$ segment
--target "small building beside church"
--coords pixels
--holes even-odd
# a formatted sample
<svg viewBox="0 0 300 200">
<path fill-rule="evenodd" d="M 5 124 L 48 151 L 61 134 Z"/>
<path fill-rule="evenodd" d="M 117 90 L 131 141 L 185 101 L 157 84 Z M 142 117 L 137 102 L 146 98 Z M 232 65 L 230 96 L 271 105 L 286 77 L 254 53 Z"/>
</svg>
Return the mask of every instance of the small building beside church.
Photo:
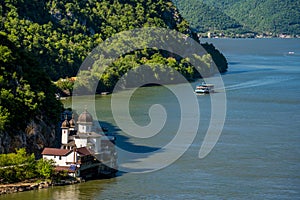
<svg viewBox="0 0 300 200">
<path fill-rule="evenodd" d="M 72 176 L 76 177 L 89 178 L 103 176 L 113 176 L 117 171 L 117 153 L 115 149 L 115 143 L 116 137 L 107 133 L 107 131 L 96 132 L 94 129 L 94 124 L 92 115 L 86 110 L 79 115 L 77 122 L 76 123 L 73 115 L 69 121 L 67 115 L 61 125 L 61 148 L 45 148 L 42 153 L 43 159 L 51 159 L 55 162 L 56 170 L 66 170 Z"/>
</svg>

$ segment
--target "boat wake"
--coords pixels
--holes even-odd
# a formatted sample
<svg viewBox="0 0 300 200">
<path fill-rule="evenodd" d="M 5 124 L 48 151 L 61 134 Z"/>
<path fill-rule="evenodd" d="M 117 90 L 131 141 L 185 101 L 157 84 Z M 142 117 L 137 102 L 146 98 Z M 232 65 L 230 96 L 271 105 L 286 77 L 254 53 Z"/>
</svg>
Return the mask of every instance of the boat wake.
<svg viewBox="0 0 300 200">
<path fill-rule="evenodd" d="M 292 79 L 293 78 L 272 77 L 261 80 L 256 80 L 248 81 L 241 83 L 227 86 L 224 88 L 216 88 L 216 90 L 225 89 L 227 91 L 237 90 L 242 89 L 248 88 L 257 87 L 265 85 L 276 84 L 278 83 L 287 81 Z"/>
</svg>

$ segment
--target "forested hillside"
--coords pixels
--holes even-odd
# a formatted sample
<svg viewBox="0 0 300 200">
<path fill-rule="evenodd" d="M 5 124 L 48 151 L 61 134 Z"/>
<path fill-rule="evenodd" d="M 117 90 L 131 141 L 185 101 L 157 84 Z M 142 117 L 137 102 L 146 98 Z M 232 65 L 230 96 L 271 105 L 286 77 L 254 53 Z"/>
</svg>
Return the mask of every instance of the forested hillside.
<svg viewBox="0 0 300 200">
<path fill-rule="evenodd" d="M 296 35 L 300 35 L 300 1 L 288 0 L 276 1 L 278 0 L 203 0 L 174 0 L 175 3 L 183 16 L 200 32 L 205 32 L 208 30 L 228 33 L 228 28 L 233 33 L 239 33 L 241 34 L 249 32 L 274 36 L 281 34 L 286 34 L 294 36 Z M 212 18 L 215 20 L 209 20 L 212 17 L 206 13 L 214 13 L 219 18 Z M 200 20 L 203 24 L 199 26 L 199 20 L 204 18 L 208 20 Z M 205 14 L 203 11 L 204 7 L 207 11 Z M 227 26 L 233 22 L 234 26 Z"/>
<path fill-rule="evenodd" d="M 119 32 L 144 27 L 161 27 L 176 30 L 197 40 L 197 35 L 191 30 L 187 21 L 183 19 L 171 1 L 165 0 L 107 0 L 103 1 L 95 0 L 6 0 L 0 2 L 0 27 L 1 33 L 0 48 L 1 52 L 0 59 L 0 93 L 0 153 L 14 151 L 16 147 L 26 147 L 29 153 L 33 152 L 37 154 L 46 146 L 53 146 L 58 141 L 55 130 L 58 126 L 59 116 L 62 108 L 60 102 L 55 99 L 56 88 L 52 83 L 62 78 L 76 76 L 79 67 L 90 52 L 101 42 Z M 151 71 L 164 69 L 153 64 L 169 65 L 184 75 L 187 79 L 192 80 L 200 76 L 186 58 L 182 58 L 169 52 L 150 49 L 143 49 L 120 57 L 118 60 L 112 64 L 102 77 L 93 76 L 100 79 L 98 91 L 111 91 L 118 80 L 126 71 L 142 64 L 148 66 Z M 206 61 L 199 67 L 210 72 L 210 58 L 214 60 L 220 72 L 225 72 L 227 68 L 227 62 L 225 58 L 213 45 L 203 44 L 210 55 L 199 56 L 195 55 L 197 59 Z M 163 77 L 167 82 L 169 77 Z M 84 82 L 80 87 L 85 86 Z"/>
<path fill-rule="evenodd" d="M 46 145 L 55 145 L 55 129 L 59 119 L 62 108 L 61 103 L 55 99 L 56 88 L 46 74 L 41 69 L 37 60 L 33 59 L 31 54 L 26 52 L 8 40 L 6 33 L 0 32 L 0 153 L 10 152 L 15 150 L 18 147 L 27 147 L 28 152 L 33 152 L 37 154 Z"/>
<path fill-rule="evenodd" d="M 1 4 L 2 19 L 1 30 L 7 33 L 10 40 L 17 45 L 36 55 L 37 59 L 43 62 L 43 67 L 52 80 L 57 80 L 60 78 L 75 76 L 80 65 L 90 51 L 102 41 L 119 32 L 136 28 L 154 26 L 175 29 L 196 39 L 196 36 L 190 31 L 188 23 L 179 14 L 177 10 L 170 1 L 160 0 L 127 0 L 129 1 L 115 0 L 100 1 L 94 0 L 75 1 L 63 0 L 24 0 L 20 1 L 9 1 Z M 220 66 L 220 71 L 226 70 L 227 66 Z M 153 53 L 145 56 L 150 60 Z"/>
<path fill-rule="evenodd" d="M 226 31 L 228 30 L 232 31 L 241 30 L 242 25 L 239 24 L 239 22 L 225 14 L 222 10 L 215 6 L 209 5 L 200 0 L 187 0 L 189 1 L 181 0 L 174 0 L 176 5 L 184 17 L 191 25 L 192 29 L 196 32 L 200 32 L 202 33 L 214 30 L 222 30 Z"/>
</svg>

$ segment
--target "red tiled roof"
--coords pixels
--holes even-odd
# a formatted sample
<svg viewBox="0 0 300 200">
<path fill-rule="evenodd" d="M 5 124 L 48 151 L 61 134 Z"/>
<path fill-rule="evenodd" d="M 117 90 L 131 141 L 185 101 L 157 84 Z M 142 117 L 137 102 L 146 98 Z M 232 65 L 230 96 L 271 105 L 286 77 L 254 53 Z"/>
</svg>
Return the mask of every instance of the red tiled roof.
<svg viewBox="0 0 300 200">
<path fill-rule="evenodd" d="M 77 153 L 79 153 L 81 155 L 88 156 L 86 155 L 91 155 L 92 153 L 93 152 L 85 147 L 80 147 L 82 148 L 77 148 Z"/>
<path fill-rule="evenodd" d="M 73 150 L 64 149 L 50 148 L 45 148 L 42 153 L 42 155 L 52 155 L 59 156 L 63 156 L 67 155 L 73 151 Z"/>
</svg>

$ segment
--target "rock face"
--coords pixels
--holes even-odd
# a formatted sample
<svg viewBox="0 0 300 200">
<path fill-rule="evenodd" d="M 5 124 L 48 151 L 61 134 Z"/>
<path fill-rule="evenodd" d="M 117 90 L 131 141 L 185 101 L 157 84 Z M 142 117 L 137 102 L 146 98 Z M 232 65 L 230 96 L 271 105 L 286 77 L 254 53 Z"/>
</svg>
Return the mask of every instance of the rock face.
<svg viewBox="0 0 300 200">
<path fill-rule="evenodd" d="M 60 142 L 59 137 L 55 134 L 59 132 L 59 127 L 55 125 L 51 124 L 47 124 L 43 119 L 36 119 L 27 124 L 27 128 L 24 131 L 20 130 L 12 135 L 11 133 L 7 132 L 0 132 L 0 154 L 5 153 L 14 152 L 16 148 L 26 148 L 27 153 L 35 153 L 36 158 L 40 158 L 40 154 L 44 147 L 54 147 L 58 146 Z"/>
</svg>

